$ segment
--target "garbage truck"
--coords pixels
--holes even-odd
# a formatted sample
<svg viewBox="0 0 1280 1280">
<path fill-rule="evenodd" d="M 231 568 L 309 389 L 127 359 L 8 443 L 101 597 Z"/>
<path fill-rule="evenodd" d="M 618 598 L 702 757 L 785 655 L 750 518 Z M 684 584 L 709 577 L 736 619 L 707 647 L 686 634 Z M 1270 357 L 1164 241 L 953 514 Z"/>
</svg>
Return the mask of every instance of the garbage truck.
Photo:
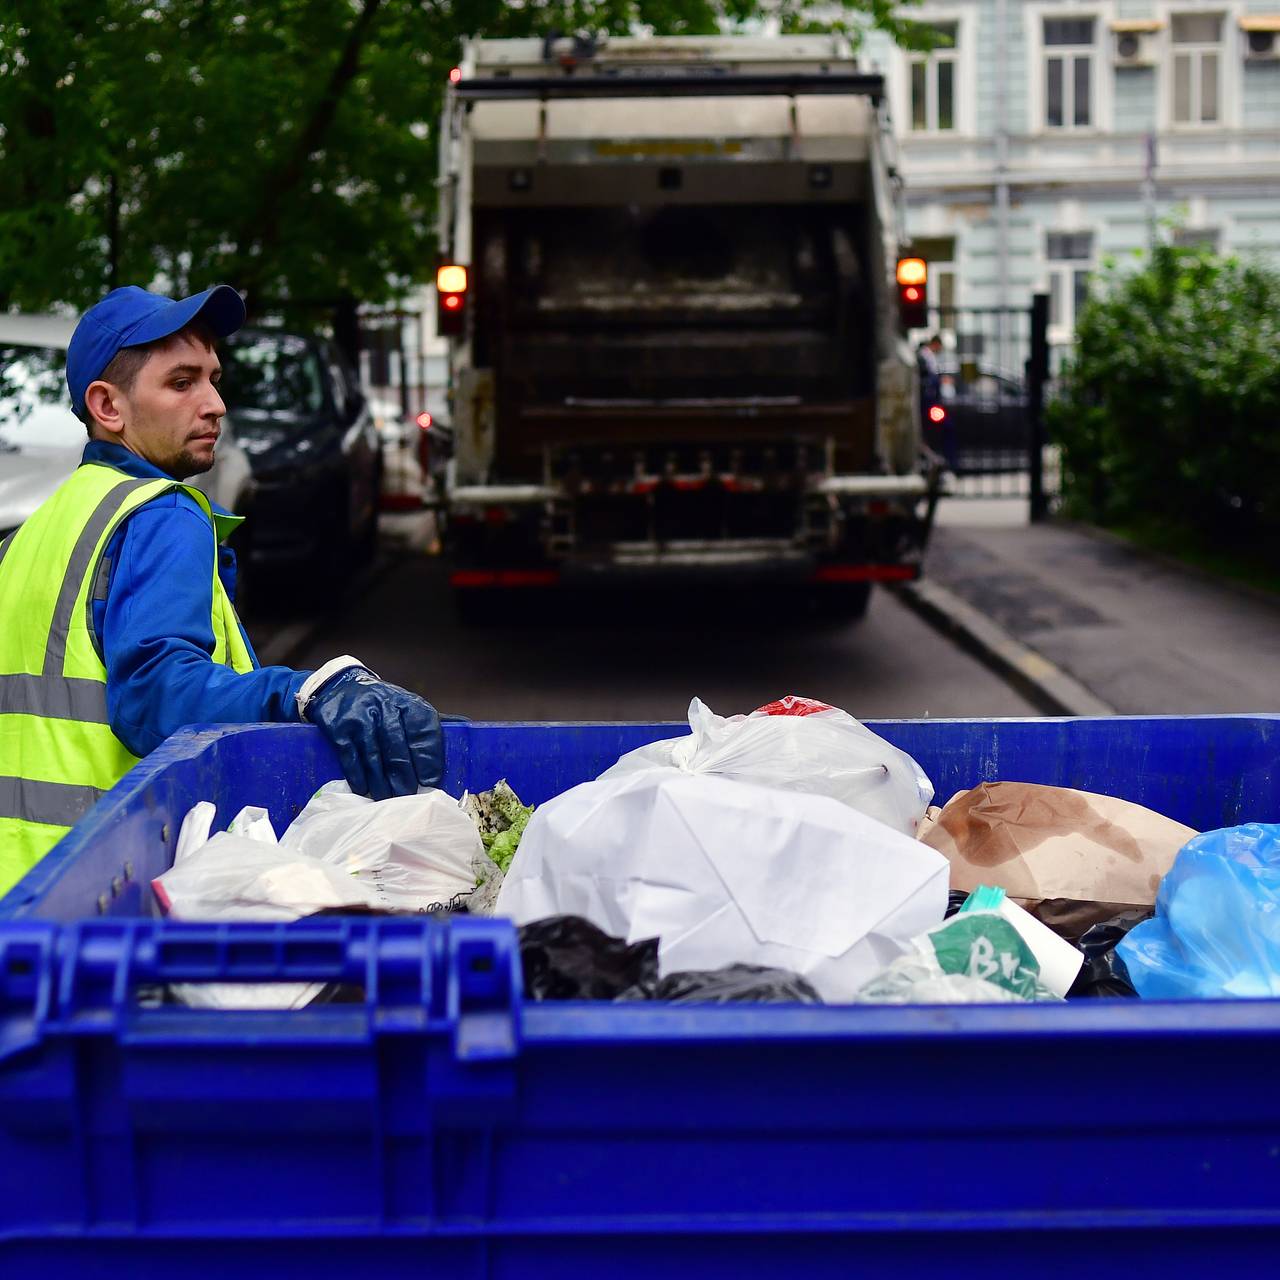
<svg viewBox="0 0 1280 1280">
<path fill-rule="evenodd" d="M 464 609 L 495 589 L 677 578 L 799 585 L 830 611 L 854 617 L 865 609 L 871 584 L 917 577 L 939 493 L 942 469 L 922 445 L 915 360 L 906 332 L 925 323 L 925 263 L 902 256 L 901 192 L 882 76 L 861 70 L 843 36 L 471 40 L 449 79 L 440 138 L 437 322 L 449 342 L 451 447 L 438 502 L 451 582 Z"/>
</svg>

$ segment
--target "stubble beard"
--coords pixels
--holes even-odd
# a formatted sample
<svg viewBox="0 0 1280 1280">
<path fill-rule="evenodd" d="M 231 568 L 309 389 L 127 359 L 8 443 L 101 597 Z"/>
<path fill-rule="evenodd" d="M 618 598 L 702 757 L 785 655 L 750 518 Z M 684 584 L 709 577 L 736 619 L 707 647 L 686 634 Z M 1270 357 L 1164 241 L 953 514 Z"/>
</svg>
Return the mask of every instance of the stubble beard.
<svg viewBox="0 0 1280 1280">
<path fill-rule="evenodd" d="M 216 455 L 216 451 L 209 456 L 207 460 L 199 458 L 184 448 L 179 453 L 173 465 L 168 470 L 176 479 L 183 480 L 205 473 L 212 469 Z"/>
</svg>

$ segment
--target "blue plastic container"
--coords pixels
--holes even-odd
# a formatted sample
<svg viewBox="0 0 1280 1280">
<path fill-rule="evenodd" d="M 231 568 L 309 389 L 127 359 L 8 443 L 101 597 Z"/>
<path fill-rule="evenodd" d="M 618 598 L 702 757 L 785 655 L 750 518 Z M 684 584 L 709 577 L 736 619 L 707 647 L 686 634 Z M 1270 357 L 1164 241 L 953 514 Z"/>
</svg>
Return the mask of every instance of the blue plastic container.
<svg viewBox="0 0 1280 1280">
<path fill-rule="evenodd" d="M 223 823 L 243 804 L 268 802 L 279 825 L 338 767 L 316 730 L 284 725 L 179 734 L 131 773 L 86 822 L 0 904 L 0 1275 L 204 1276 L 668 1277 L 1078 1276 L 1086 1270 L 1200 1277 L 1210 1269 L 1274 1275 L 1280 1220 L 1280 1001 L 1164 1004 L 1103 1000 L 1065 1005 L 937 1008 L 669 1007 L 522 1004 L 514 933 L 504 921 L 331 919 L 294 925 L 176 925 L 155 919 L 147 882 L 168 865 L 183 813 L 199 798 L 215 799 Z M 997 777 L 1077 786 L 1131 798 L 1200 828 L 1280 817 L 1280 716 L 1086 720 L 887 722 L 872 727 L 919 759 L 941 795 Z M 451 790 L 506 778 L 535 802 L 596 774 L 626 749 L 680 730 L 670 725 L 471 725 L 446 727 Z M 341 980 L 364 987 L 364 1001 L 286 1013 L 212 1013 L 138 1003 L 138 990 L 165 981 Z"/>
</svg>

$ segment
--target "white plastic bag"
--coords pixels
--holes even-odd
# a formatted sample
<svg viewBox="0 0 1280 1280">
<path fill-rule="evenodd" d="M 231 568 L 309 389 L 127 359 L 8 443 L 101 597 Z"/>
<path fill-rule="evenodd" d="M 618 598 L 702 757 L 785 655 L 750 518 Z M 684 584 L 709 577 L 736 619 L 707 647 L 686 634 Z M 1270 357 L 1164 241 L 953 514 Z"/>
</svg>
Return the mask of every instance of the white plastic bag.
<svg viewBox="0 0 1280 1280">
<path fill-rule="evenodd" d="M 947 898 L 947 862 L 919 842 L 825 795 L 806 795 L 652 766 L 581 784 L 535 810 L 498 898 L 496 912 L 522 924 L 555 914 L 582 915 L 607 933 L 633 942 L 658 936 L 660 973 L 717 968 L 737 962 L 787 969 L 806 977 L 827 1001 L 849 1000 L 865 981 L 908 949 L 909 940 L 942 920 Z"/>
<path fill-rule="evenodd" d="M 185 856 L 152 883 L 158 898 L 169 914 L 182 920 L 252 920 L 289 921 L 325 908 L 370 904 L 370 893 L 366 886 L 341 869 L 289 849 L 221 831 Z"/>
<path fill-rule="evenodd" d="M 443 906 L 475 889 L 474 859 L 484 851 L 476 825 L 457 800 L 440 789 L 422 789 L 416 794 L 376 802 L 351 792 L 345 781 L 323 785 L 281 836 L 281 846 L 338 868 L 357 879 L 369 892 L 370 905 L 389 909 L 414 910 Z"/>
<path fill-rule="evenodd" d="M 435 788 L 380 802 L 352 794 L 345 783 L 331 783 L 320 789 L 278 841 L 265 810 L 248 807 L 235 816 L 228 831 L 208 836 L 216 810 L 205 801 L 189 810 L 180 832 L 174 866 L 152 882 L 158 899 L 172 917 L 187 920 L 293 920 L 325 908 L 366 907 L 423 911 L 447 906 L 475 889 L 474 861 L 485 857 L 476 826 L 453 798 Z M 298 1008 L 312 1001 L 323 987 L 316 983 L 174 984 L 174 994 L 189 1006 L 216 1009 Z"/>
<path fill-rule="evenodd" d="M 915 760 L 836 707 L 790 696 L 746 716 L 719 717 L 695 697 L 689 707 L 690 736 L 659 741 L 626 754 L 599 777 L 606 780 L 649 768 L 669 766 L 694 775 L 712 774 L 747 783 L 833 798 L 912 837 L 933 796 L 933 786 Z"/>
</svg>

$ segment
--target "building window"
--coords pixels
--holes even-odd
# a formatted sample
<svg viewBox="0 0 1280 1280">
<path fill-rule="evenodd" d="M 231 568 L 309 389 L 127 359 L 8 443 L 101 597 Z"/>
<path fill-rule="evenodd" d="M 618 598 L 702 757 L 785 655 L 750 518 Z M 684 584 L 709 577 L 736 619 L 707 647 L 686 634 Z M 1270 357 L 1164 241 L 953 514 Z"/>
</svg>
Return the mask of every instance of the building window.
<svg viewBox="0 0 1280 1280">
<path fill-rule="evenodd" d="M 954 313 L 956 305 L 956 270 L 954 262 L 930 263 L 927 286 L 928 304 L 940 310 L 943 327 L 954 328 Z"/>
<path fill-rule="evenodd" d="M 1174 246 L 1180 248 L 1203 250 L 1215 255 L 1219 251 L 1220 231 L 1216 228 L 1196 228 L 1178 227 L 1173 230 L 1171 240 Z"/>
<path fill-rule="evenodd" d="M 1049 128 L 1087 128 L 1094 124 L 1094 34 L 1095 22 L 1093 18 L 1049 18 L 1043 23 L 1045 106 L 1045 126 Z"/>
<path fill-rule="evenodd" d="M 1046 257 L 1048 261 L 1049 305 L 1049 324 L 1066 332 L 1074 329 L 1077 317 L 1087 298 L 1093 251 L 1093 234 L 1086 232 L 1049 232 L 1046 241 Z"/>
<path fill-rule="evenodd" d="M 952 131 L 956 129 L 957 107 L 957 23 L 929 24 L 941 43 L 928 54 L 912 55 L 910 62 L 910 117 L 912 131 L 931 132 Z"/>
<path fill-rule="evenodd" d="M 1222 14 L 1175 14 L 1171 16 L 1173 120 L 1175 124 L 1213 124 L 1221 120 L 1221 52 Z"/>
</svg>

